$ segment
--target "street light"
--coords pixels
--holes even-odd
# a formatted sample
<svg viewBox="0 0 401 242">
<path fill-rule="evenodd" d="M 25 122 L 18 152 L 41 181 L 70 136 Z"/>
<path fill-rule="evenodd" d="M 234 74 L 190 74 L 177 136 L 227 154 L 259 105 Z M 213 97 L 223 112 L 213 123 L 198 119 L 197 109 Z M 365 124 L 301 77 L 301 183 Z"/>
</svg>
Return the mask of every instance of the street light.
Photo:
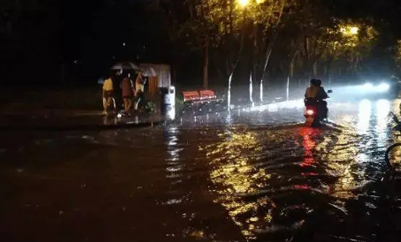
<svg viewBox="0 0 401 242">
<path fill-rule="evenodd" d="M 351 36 L 353 35 L 357 35 L 359 31 L 359 28 L 355 26 L 347 26 L 340 29 L 340 31 L 345 35 Z"/>
<path fill-rule="evenodd" d="M 354 35 L 358 33 L 359 29 L 358 27 L 351 27 L 350 30 L 350 34 Z"/>
<path fill-rule="evenodd" d="M 241 7 L 245 7 L 249 4 L 250 0 L 238 0 L 239 3 Z"/>
</svg>

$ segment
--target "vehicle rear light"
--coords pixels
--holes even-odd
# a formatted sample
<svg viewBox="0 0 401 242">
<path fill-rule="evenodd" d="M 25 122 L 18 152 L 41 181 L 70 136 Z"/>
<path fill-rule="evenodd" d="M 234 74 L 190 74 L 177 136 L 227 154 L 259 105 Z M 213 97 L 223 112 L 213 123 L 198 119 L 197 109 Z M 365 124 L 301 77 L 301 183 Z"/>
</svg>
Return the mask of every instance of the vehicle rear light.
<svg viewBox="0 0 401 242">
<path fill-rule="evenodd" d="M 306 110 L 306 114 L 309 115 L 313 115 L 314 113 L 314 111 L 310 109 L 308 110 Z"/>
</svg>

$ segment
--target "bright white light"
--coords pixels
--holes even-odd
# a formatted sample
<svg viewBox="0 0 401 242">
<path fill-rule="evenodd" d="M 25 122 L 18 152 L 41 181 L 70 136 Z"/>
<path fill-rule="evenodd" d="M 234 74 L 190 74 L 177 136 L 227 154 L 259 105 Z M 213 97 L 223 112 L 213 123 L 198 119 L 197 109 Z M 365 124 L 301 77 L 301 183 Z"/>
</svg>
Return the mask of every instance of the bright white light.
<svg viewBox="0 0 401 242">
<path fill-rule="evenodd" d="M 249 0 L 238 0 L 239 4 L 243 7 L 245 7 L 249 4 Z"/>
<path fill-rule="evenodd" d="M 171 120 L 175 120 L 176 115 L 175 110 L 176 109 L 170 109 L 167 113 L 167 118 Z"/>
<path fill-rule="evenodd" d="M 367 83 L 363 85 L 362 88 L 368 90 L 373 89 L 373 85 L 371 83 Z"/>
<path fill-rule="evenodd" d="M 117 116 L 117 118 L 121 118 L 122 116 L 122 114 L 118 113 Z"/>
<path fill-rule="evenodd" d="M 377 85 L 377 90 L 380 92 L 384 92 L 388 91 L 390 87 L 389 84 L 385 83 L 381 83 L 378 87 Z"/>
<path fill-rule="evenodd" d="M 359 29 L 358 27 L 351 27 L 350 29 L 350 33 L 354 35 L 358 33 Z"/>
<path fill-rule="evenodd" d="M 250 75 L 249 86 L 249 95 L 250 101 L 253 105 L 254 102 L 253 101 L 253 85 L 252 74 Z"/>
<path fill-rule="evenodd" d="M 377 127 L 377 131 L 382 131 L 387 129 L 388 124 L 388 120 L 387 120 L 390 109 L 391 104 L 390 101 L 382 99 L 377 101 L 376 106 Z"/>
<path fill-rule="evenodd" d="M 279 109 L 277 104 L 270 104 L 272 105 L 268 105 L 268 111 L 271 112 L 277 112 Z"/>
<path fill-rule="evenodd" d="M 314 113 L 314 111 L 312 110 L 307 110 L 306 113 L 308 115 L 313 115 Z"/>
<path fill-rule="evenodd" d="M 250 111 L 262 112 L 266 110 L 270 110 L 271 105 L 275 106 L 273 105 L 275 104 L 268 104 L 270 105 L 266 105 L 254 106 L 254 105 L 249 109 L 247 110 Z"/>
<path fill-rule="evenodd" d="M 360 102 L 359 107 L 358 119 L 357 128 L 359 134 L 365 134 L 369 128 L 370 124 L 371 114 L 371 103 L 369 100 L 365 99 Z"/>
<path fill-rule="evenodd" d="M 376 127 L 374 131 L 375 131 L 377 139 L 377 146 L 380 147 L 386 147 L 389 137 L 387 130 L 388 126 L 388 115 L 391 109 L 391 105 L 390 101 L 381 99 L 377 102 L 376 107 Z"/>
</svg>

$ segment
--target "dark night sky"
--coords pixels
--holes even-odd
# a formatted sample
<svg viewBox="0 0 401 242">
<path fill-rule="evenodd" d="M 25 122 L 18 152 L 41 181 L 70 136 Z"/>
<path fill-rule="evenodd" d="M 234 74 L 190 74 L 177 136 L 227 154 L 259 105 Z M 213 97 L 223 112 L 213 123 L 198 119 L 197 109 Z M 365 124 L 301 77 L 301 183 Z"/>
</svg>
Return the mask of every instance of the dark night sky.
<svg viewBox="0 0 401 242">
<path fill-rule="evenodd" d="M 2 52 L 0 73 L 4 81 L 9 71 L 18 69 L 20 65 L 29 65 L 26 69 L 30 76 L 43 76 L 43 69 L 37 66 L 49 65 L 48 76 L 59 75 L 61 62 L 65 64 L 65 73 L 81 73 L 83 79 L 92 79 L 98 77 L 114 62 L 121 60 L 131 60 L 161 62 L 171 62 L 174 55 L 166 40 L 165 30 L 161 29 L 154 25 L 156 17 L 143 14 L 143 4 L 154 0 L 67 0 L 34 0 L 24 4 L 24 11 L 20 11 L 18 23 L 13 26 L 13 31 L 7 35 L 0 43 Z M 380 27 L 384 36 L 382 42 L 383 46 L 389 45 L 395 37 L 401 37 L 401 19 L 398 15 L 401 11 L 401 0 L 326 0 L 328 4 L 338 16 L 348 16 L 358 18 L 365 18 L 371 16 L 375 21 L 376 25 Z M 26 79 L 22 72 L 20 75 L 10 77 L 8 80 Z M 2 13 L 4 20 L 16 13 L 12 11 Z M 79 60 L 77 64 L 71 65 L 75 60 Z"/>
</svg>

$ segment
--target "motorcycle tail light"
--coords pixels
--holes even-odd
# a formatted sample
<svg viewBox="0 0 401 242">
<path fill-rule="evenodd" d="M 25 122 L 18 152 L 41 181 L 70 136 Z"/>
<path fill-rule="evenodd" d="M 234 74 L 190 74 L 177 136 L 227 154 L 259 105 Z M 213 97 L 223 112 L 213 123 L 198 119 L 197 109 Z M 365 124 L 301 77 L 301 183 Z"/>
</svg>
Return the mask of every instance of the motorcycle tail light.
<svg viewBox="0 0 401 242">
<path fill-rule="evenodd" d="M 308 110 L 306 110 L 306 114 L 309 115 L 313 115 L 314 113 L 314 111 L 310 109 Z"/>
</svg>

